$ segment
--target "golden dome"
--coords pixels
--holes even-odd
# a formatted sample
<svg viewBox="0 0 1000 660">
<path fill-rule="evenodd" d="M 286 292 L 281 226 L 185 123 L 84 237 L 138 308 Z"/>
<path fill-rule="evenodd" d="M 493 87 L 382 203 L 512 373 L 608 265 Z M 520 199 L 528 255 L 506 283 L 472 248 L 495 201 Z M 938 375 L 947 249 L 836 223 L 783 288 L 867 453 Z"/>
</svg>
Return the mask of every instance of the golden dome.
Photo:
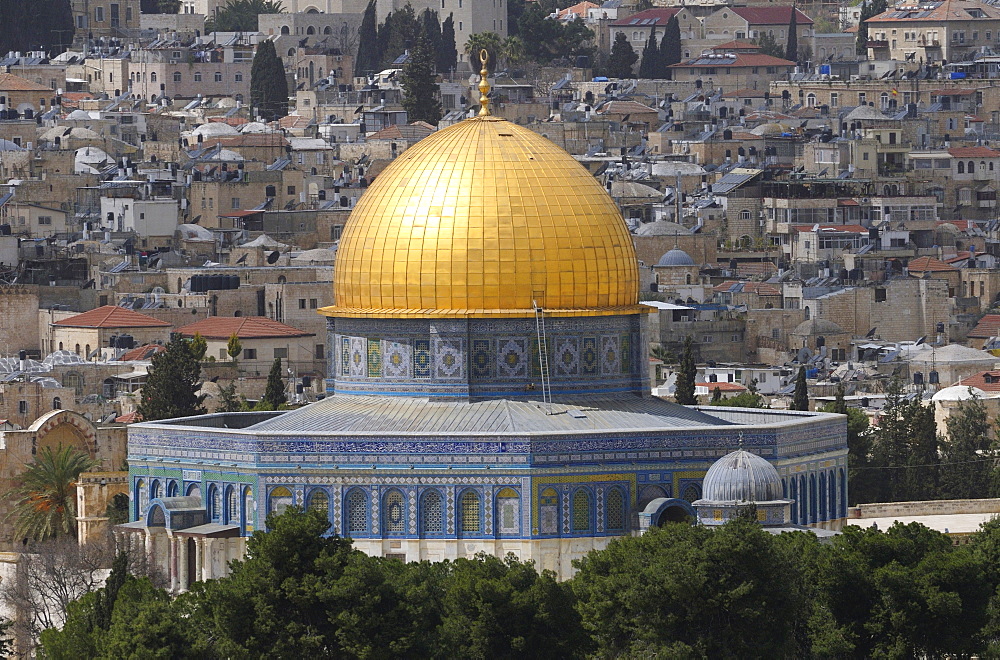
<svg viewBox="0 0 1000 660">
<path fill-rule="evenodd" d="M 378 176 L 358 202 L 345 226 L 337 253 L 334 282 L 336 304 L 321 311 L 328 316 L 410 318 L 532 316 L 534 300 L 554 316 L 608 315 L 638 312 L 638 266 L 630 235 L 615 204 L 595 178 L 563 150 L 544 137 L 496 116 L 479 116 L 438 131 L 405 151 Z"/>
</svg>

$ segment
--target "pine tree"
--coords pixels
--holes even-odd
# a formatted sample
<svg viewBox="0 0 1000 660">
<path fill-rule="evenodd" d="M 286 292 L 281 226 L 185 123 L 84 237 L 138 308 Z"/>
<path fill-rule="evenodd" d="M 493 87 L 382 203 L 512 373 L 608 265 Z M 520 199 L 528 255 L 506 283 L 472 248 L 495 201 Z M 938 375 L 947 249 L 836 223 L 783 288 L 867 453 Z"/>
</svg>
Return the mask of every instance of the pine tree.
<svg viewBox="0 0 1000 660">
<path fill-rule="evenodd" d="M 355 71 L 361 75 L 368 75 L 376 72 L 379 63 L 381 59 L 381 54 L 378 50 L 377 35 L 377 23 L 376 0 L 370 0 L 364 12 L 361 24 L 359 28 L 359 37 L 358 48 L 355 60 Z"/>
<path fill-rule="evenodd" d="M 420 14 L 421 34 L 427 38 L 432 55 L 433 53 L 432 62 L 436 71 L 442 72 L 436 68 L 437 64 L 437 57 L 439 56 L 442 45 L 442 36 L 441 27 L 437 11 L 426 9 Z"/>
<path fill-rule="evenodd" d="M 655 29 L 653 29 L 643 50 L 639 70 L 639 78 L 648 79 L 655 78 L 659 68 L 659 52 Z"/>
<path fill-rule="evenodd" d="M 438 72 L 443 73 L 447 73 L 453 71 L 457 66 L 457 59 L 458 55 L 453 14 L 449 15 L 442 24 L 441 33 L 441 44 L 438 51 L 437 68 Z"/>
<path fill-rule="evenodd" d="M 796 379 L 795 387 L 791 409 L 799 411 L 809 411 L 809 405 L 808 390 L 805 367 L 800 366 Z"/>
<path fill-rule="evenodd" d="M 798 62 L 797 28 L 797 9 L 793 6 L 790 13 L 791 15 L 789 26 L 789 31 L 785 59 L 795 62 Z"/>
<path fill-rule="evenodd" d="M 231 381 L 229 385 L 220 387 L 219 402 L 216 412 L 238 412 L 247 410 L 246 400 L 236 392 L 236 381 Z"/>
<path fill-rule="evenodd" d="M 402 106 L 407 113 L 408 122 L 423 121 L 436 126 L 442 115 L 441 104 L 437 97 L 438 89 L 434 74 L 434 53 L 431 49 L 428 37 L 423 33 L 417 41 L 417 45 L 410 53 L 410 57 L 402 71 L 401 84 L 403 92 Z"/>
<path fill-rule="evenodd" d="M 176 334 L 167 345 L 166 350 L 153 356 L 146 384 L 142 387 L 141 398 L 137 411 L 142 420 L 149 421 L 190 416 L 205 413 L 202 404 L 205 395 L 196 395 L 201 370 L 198 362 L 191 353 L 188 342 Z"/>
<path fill-rule="evenodd" d="M 633 78 L 634 76 L 632 68 L 639 57 L 634 51 L 627 38 L 623 32 L 619 32 L 616 36 L 608 62 L 608 75 L 613 78 Z"/>
<path fill-rule="evenodd" d="M 887 0 L 867 0 L 862 6 L 859 20 L 856 45 L 856 52 L 860 55 L 867 55 L 868 30 L 867 20 L 887 10 Z"/>
<path fill-rule="evenodd" d="M 681 39 L 679 23 L 675 14 L 669 19 L 659 48 L 661 69 L 659 77 L 666 79 L 672 79 L 672 70 L 670 67 L 681 62 Z"/>
<path fill-rule="evenodd" d="M 251 104 L 264 120 L 271 121 L 287 115 L 288 109 L 288 87 L 283 64 L 276 52 L 273 41 L 265 40 L 259 44 L 251 66 L 250 97 Z"/>
<path fill-rule="evenodd" d="M 227 344 L 227 354 L 235 361 L 242 352 L 242 344 L 235 332 L 229 337 Z"/>
<path fill-rule="evenodd" d="M 207 340 L 197 331 L 194 336 L 190 341 L 189 348 L 194 359 L 200 361 L 204 358 L 207 351 Z"/>
<path fill-rule="evenodd" d="M 683 405 L 697 405 L 697 398 L 695 392 L 696 365 L 694 360 L 693 343 L 691 336 L 687 336 L 684 341 L 683 352 L 677 374 L 674 399 L 677 403 Z"/>
<path fill-rule="evenodd" d="M 260 408 L 267 410 L 276 410 L 288 401 L 285 393 L 285 384 L 282 375 L 281 358 L 276 358 L 273 363 L 268 376 L 264 394 L 262 399 Z"/>
</svg>

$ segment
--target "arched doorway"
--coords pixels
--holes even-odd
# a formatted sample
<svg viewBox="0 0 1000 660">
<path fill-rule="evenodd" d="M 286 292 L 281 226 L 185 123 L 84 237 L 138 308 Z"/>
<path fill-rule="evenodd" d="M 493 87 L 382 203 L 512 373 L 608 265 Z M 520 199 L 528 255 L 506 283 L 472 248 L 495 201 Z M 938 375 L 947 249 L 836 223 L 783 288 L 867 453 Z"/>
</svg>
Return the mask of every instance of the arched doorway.
<svg viewBox="0 0 1000 660">
<path fill-rule="evenodd" d="M 690 503 L 683 499 L 675 498 L 657 498 L 646 505 L 639 515 L 640 521 L 640 529 L 644 530 L 652 526 L 662 526 L 673 523 L 690 524 L 696 520 L 696 512 Z"/>
</svg>

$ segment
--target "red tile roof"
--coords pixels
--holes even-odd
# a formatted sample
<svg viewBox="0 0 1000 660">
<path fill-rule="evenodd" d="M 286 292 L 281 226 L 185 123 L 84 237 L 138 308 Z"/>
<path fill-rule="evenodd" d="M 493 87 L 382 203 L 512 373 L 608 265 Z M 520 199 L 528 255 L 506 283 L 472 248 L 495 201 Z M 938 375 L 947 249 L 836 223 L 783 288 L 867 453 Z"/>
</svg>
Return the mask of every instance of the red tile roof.
<svg viewBox="0 0 1000 660">
<path fill-rule="evenodd" d="M 749 88 L 745 88 L 723 93 L 723 97 L 729 98 L 736 97 L 759 98 L 764 98 L 766 93 L 764 90 L 757 90 Z"/>
<path fill-rule="evenodd" d="M 723 50 L 737 50 L 741 49 L 748 50 L 760 50 L 761 47 L 751 42 L 740 40 L 733 40 L 711 48 L 716 51 Z"/>
<path fill-rule="evenodd" d="M 676 14 L 680 11 L 681 7 L 673 7 L 669 8 L 658 8 L 645 10 L 624 18 L 617 19 L 611 25 L 621 27 L 625 26 L 646 27 L 651 25 L 664 26 Z"/>
<path fill-rule="evenodd" d="M 978 146 L 974 147 L 955 147 L 947 150 L 951 156 L 961 158 L 969 157 L 976 158 L 991 158 L 1000 157 L 1000 152 L 994 150 L 987 147 Z"/>
<path fill-rule="evenodd" d="M 110 305 L 106 305 L 81 314 L 57 321 L 53 325 L 65 327 L 107 328 L 160 327 L 170 327 L 170 323 L 126 308 Z"/>
<path fill-rule="evenodd" d="M 868 23 L 896 23 L 917 21 L 938 23 L 944 21 L 959 21 L 964 22 L 977 20 L 968 13 L 967 9 L 977 9 L 980 13 L 979 20 L 1000 18 L 1000 12 L 994 7 L 986 3 L 963 0 L 946 0 L 929 10 L 925 10 L 917 1 L 911 4 L 904 3 L 909 9 L 903 10 L 901 6 L 890 7 L 884 12 L 867 20 Z"/>
<path fill-rule="evenodd" d="M 794 7 L 788 6 L 781 7 L 734 7 L 730 8 L 734 13 L 742 17 L 751 25 L 788 25 L 791 20 L 791 13 Z M 810 17 L 801 11 L 796 9 L 796 25 L 812 25 L 813 21 Z"/>
<path fill-rule="evenodd" d="M 1000 392 L 1000 371 L 984 371 L 962 380 L 958 383 L 962 386 L 976 387 L 985 392 Z M 989 382 L 986 381 L 988 376 Z"/>
<path fill-rule="evenodd" d="M 973 329 L 969 332 L 967 336 L 973 338 L 982 338 L 984 339 L 1000 335 L 1000 314 L 988 314 L 983 317 Z"/>
<path fill-rule="evenodd" d="M 177 330 L 182 336 L 191 337 L 197 332 L 207 339 L 227 339 L 234 333 L 241 339 L 293 337 L 313 336 L 309 333 L 265 317 L 251 316 L 249 317 L 210 317 L 182 327 Z"/>
<path fill-rule="evenodd" d="M 742 293 L 756 293 L 762 296 L 782 296 L 780 289 L 768 283 L 760 282 L 741 282 L 744 285 Z M 740 283 L 734 280 L 729 280 L 713 287 L 713 291 L 723 293 L 728 292 L 733 285 Z"/>
<path fill-rule="evenodd" d="M 572 14 L 579 16 L 584 16 L 590 8 L 594 8 L 595 9 L 601 7 L 598 4 L 585 0 L 567 8 L 558 11 L 558 16 L 562 18 Z"/>
<path fill-rule="evenodd" d="M 911 273 L 916 272 L 945 272 L 956 271 L 957 269 L 949 264 L 932 257 L 919 257 L 908 262 L 908 269 Z"/>
<path fill-rule="evenodd" d="M 122 355 L 119 361 L 134 361 L 151 359 L 154 354 L 165 351 L 165 347 L 157 344 L 148 344 L 134 348 Z"/>
<path fill-rule="evenodd" d="M 0 73 L 0 91 L 35 91 L 52 93 L 54 91 L 50 88 L 10 73 Z"/>
<path fill-rule="evenodd" d="M 137 411 L 132 412 L 116 417 L 115 422 L 118 423 L 128 424 L 140 421 L 140 418 Z"/>
</svg>

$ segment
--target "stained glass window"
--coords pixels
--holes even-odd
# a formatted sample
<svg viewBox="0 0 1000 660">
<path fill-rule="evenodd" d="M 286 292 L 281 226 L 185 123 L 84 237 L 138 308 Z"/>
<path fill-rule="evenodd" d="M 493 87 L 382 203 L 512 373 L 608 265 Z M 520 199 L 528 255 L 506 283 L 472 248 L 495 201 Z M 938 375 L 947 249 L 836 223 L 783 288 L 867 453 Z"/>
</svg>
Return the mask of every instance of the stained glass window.
<svg viewBox="0 0 1000 660">
<path fill-rule="evenodd" d="M 347 509 L 348 533 L 363 533 L 368 532 L 366 498 L 366 494 L 361 490 L 357 489 L 351 491 L 348 496 Z"/>
<path fill-rule="evenodd" d="M 284 512 L 286 508 L 292 504 L 293 500 L 291 491 L 285 487 L 277 487 L 270 492 L 270 512 L 279 515 Z"/>
<path fill-rule="evenodd" d="M 253 521 L 254 509 L 253 490 L 248 486 L 244 491 L 244 503 L 245 525 L 245 531 L 253 531 L 254 525 Z"/>
<path fill-rule="evenodd" d="M 329 496 L 324 490 L 314 490 L 310 495 L 308 506 L 308 510 L 320 512 L 324 517 L 328 514 L 329 506 Z"/>
<path fill-rule="evenodd" d="M 578 489 L 574 494 L 573 498 L 572 521 L 572 529 L 575 531 L 585 531 L 590 529 L 590 497 L 586 490 L 582 489 Z"/>
<path fill-rule="evenodd" d="M 478 494 L 471 490 L 466 490 L 461 497 L 461 530 L 465 533 L 477 533 L 481 532 L 480 500 Z"/>
<path fill-rule="evenodd" d="M 607 531 L 620 531 L 624 529 L 625 513 L 624 509 L 625 507 L 624 497 L 622 491 L 617 488 L 613 488 L 608 491 L 606 499 L 607 523 Z"/>
<path fill-rule="evenodd" d="M 227 504 L 227 523 L 232 524 L 238 524 L 239 518 L 239 512 L 238 495 L 236 489 L 230 485 L 227 490 L 226 498 Z"/>
<path fill-rule="evenodd" d="M 439 534 L 444 532 L 442 498 L 440 492 L 436 490 L 431 490 L 426 492 L 423 497 L 422 518 L 422 529 L 424 533 L 435 534 Z"/>
<path fill-rule="evenodd" d="M 222 495 L 220 489 L 213 485 L 210 489 L 210 518 L 214 521 L 218 521 L 221 515 L 222 501 Z"/>
<path fill-rule="evenodd" d="M 392 490 L 385 496 L 384 505 L 384 517 L 385 533 L 390 534 L 399 534 L 405 532 L 405 511 L 403 494 L 396 490 Z"/>
</svg>

